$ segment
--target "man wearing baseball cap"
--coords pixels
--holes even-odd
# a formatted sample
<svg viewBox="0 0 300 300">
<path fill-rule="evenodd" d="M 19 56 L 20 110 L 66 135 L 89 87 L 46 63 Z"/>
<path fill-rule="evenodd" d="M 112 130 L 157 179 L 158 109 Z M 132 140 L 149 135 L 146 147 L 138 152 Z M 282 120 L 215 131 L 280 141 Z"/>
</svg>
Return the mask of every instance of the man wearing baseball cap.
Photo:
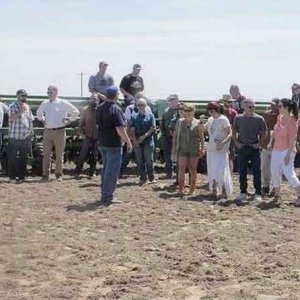
<svg viewBox="0 0 300 300">
<path fill-rule="evenodd" d="M 132 152 L 132 144 L 126 131 L 126 124 L 124 114 L 123 112 L 117 103 L 118 99 L 118 88 L 115 86 L 111 86 L 106 91 L 107 100 L 98 107 L 96 113 L 96 122 L 98 126 L 99 152 L 101 152 L 103 163 L 103 167 L 101 177 L 101 204 L 108 205 L 116 201 L 114 194 L 122 161 L 122 156 L 123 142 L 127 142 L 127 151 Z"/>
<path fill-rule="evenodd" d="M 136 93 L 144 91 L 144 83 L 143 78 L 139 75 L 142 68 L 140 64 L 134 64 L 133 66 L 132 73 L 128 74 L 122 78 L 120 85 L 120 89 L 123 95 L 124 95 L 125 105 L 127 106 L 133 103 Z"/>
<path fill-rule="evenodd" d="M 26 102 L 27 96 L 27 91 L 21 89 L 16 92 L 17 100 L 9 106 L 9 130 L 8 134 L 9 138 L 9 145 L 8 168 L 8 175 L 10 180 L 17 180 L 17 184 L 18 183 L 24 182 L 26 174 L 27 158 L 30 151 L 31 143 L 31 139 L 33 127 L 33 123 L 34 118 L 30 108 Z"/>
</svg>

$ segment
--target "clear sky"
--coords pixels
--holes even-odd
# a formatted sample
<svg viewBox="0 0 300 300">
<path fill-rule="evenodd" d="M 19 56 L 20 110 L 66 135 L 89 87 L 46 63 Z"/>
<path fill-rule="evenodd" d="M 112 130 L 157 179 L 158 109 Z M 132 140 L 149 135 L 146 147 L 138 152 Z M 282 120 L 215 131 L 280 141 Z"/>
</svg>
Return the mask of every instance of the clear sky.
<svg viewBox="0 0 300 300">
<path fill-rule="evenodd" d="M 143 65 L 142 75 L 145 81 L 146 93 L 150 98 L 165 97 L 171 93 L 178 93 L 181 98 L 214 99 L 228 92 L 229 84 L 234 83 L 239 85 L 243 94 L 261 100 L 266 100 L 276 96 L 290 96 L 290 87 L 293 82 L 300 82 L 300 1 L 296 0 L 143 0 L 136 1 L 126 0 L 29 0 L 0 0 L 0 36 L 1 40 L 0 53 L 0 93 L 14 94 L 18 88 L 24 88 L 31 94 L 45 94 L 48 84 L 57 84 L 61 95 L 80 95 L 80 81 L 79 72 L 84 72 L 84 94 L 88 96 L 87 83 L 89 76 L 97 71 L 99 60 L 106 60 L 109 64 L 108 72 L 113 76 L 118 85 L 124 74 L 130 73 L 133 63 L 139 63 Z"/>
</svg>

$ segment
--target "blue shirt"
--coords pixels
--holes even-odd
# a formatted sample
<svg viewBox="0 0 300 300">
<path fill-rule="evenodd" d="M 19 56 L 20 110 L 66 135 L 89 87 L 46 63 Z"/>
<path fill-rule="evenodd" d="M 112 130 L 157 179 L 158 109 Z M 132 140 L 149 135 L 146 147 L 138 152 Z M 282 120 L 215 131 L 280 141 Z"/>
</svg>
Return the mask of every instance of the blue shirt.
<svg viewBox="0 0 300 300">
<path fill-rule="evenodd" d="M 151 127 L 155 127 L 155 118 L 153 114 L 152 113 L 148 113 L 142 114 L 138 113 L 133 115 L 132 118 L 131 122 L 132 126 L 135 130 L 135 134 L 137 138 L 143 135 L 151 129 Z M 151 134 L 146 138 L 145 139 L 142 144 L 145 145 L 154 145 L 154 132 Z"/>
</svg>

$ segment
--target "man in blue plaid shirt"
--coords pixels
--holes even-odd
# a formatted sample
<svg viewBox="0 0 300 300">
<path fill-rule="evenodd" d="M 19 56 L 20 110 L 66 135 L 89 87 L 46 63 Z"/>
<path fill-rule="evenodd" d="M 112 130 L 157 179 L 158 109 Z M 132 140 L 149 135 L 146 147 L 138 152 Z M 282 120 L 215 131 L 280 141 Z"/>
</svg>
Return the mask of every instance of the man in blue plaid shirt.
<svg viewBox="0 0 300 300">
<path fill-rule="evenodd" d="M 23 182 L 25 178 L 26 172 L 27 158 L 30 151 L 31 145 L 31 139 L 33 127 L 32 123 L 34 119 L 33 115 L 29 106 L 26 102 L 27 94 L 25 90 L 17 90 L 17 100 L 9 106 L 9 146 L 8 169 L 8 175 L 11 180 L 15 180 L 19 183 Z"/>
</svg>

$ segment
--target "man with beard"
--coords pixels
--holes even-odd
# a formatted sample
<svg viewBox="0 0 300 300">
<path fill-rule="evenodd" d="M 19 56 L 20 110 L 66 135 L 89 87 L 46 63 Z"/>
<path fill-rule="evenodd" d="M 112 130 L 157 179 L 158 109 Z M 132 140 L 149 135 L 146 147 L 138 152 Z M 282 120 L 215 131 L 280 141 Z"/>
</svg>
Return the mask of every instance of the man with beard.
<svg viewBox="0 0 300 300">
<path fill-rule="evenodd" d="M 25 90 L 21 89 L 16 92 L 17 100 L 9 106 L 9 146 L 8 169 L 8 175 L 10 180 L 17 180 L 17 183 L 21 183 L 25 180 L 26 172 L 27 158 L 30 151 L 31 143 L 31 137 L 32 133 L 33 125 L 32 123 L 34 119 L 33 115 L 29 106 L 26 102 L 27 94 Z"/>
<path fill-rule="evenodd" d="M 82 171 L 83 166 L 84 162 L 88 155 L 90 155 L 89 160 L 90 161 L 89 178 L 93 178 L 96 168 L 97 158 L 98 154 L 97 145 L 97 134 L 96 121 L 95 117 L 96 107 L 99 101 L 98 95 L 96 93 L 92 93 L 89 104 L 82 109 L 80 116 L 79 129 L 83 137 L 81 145 L 81 148 L 75 171 L 75 175 L 78 179 Z"/>
<path fill-rule="evenodd" d="M 139 75 L 141 70 L 142 69 L 140 64 L 134 64 L 133 67 L 132 73 L 129 74 L 123 77 L 120 84 L 120 89 L 124 96 L 125 103 L 126 107 L 134 102 L 136 93 L 144 91 L 144 85 L 143 78 Z"/>
</svg>

